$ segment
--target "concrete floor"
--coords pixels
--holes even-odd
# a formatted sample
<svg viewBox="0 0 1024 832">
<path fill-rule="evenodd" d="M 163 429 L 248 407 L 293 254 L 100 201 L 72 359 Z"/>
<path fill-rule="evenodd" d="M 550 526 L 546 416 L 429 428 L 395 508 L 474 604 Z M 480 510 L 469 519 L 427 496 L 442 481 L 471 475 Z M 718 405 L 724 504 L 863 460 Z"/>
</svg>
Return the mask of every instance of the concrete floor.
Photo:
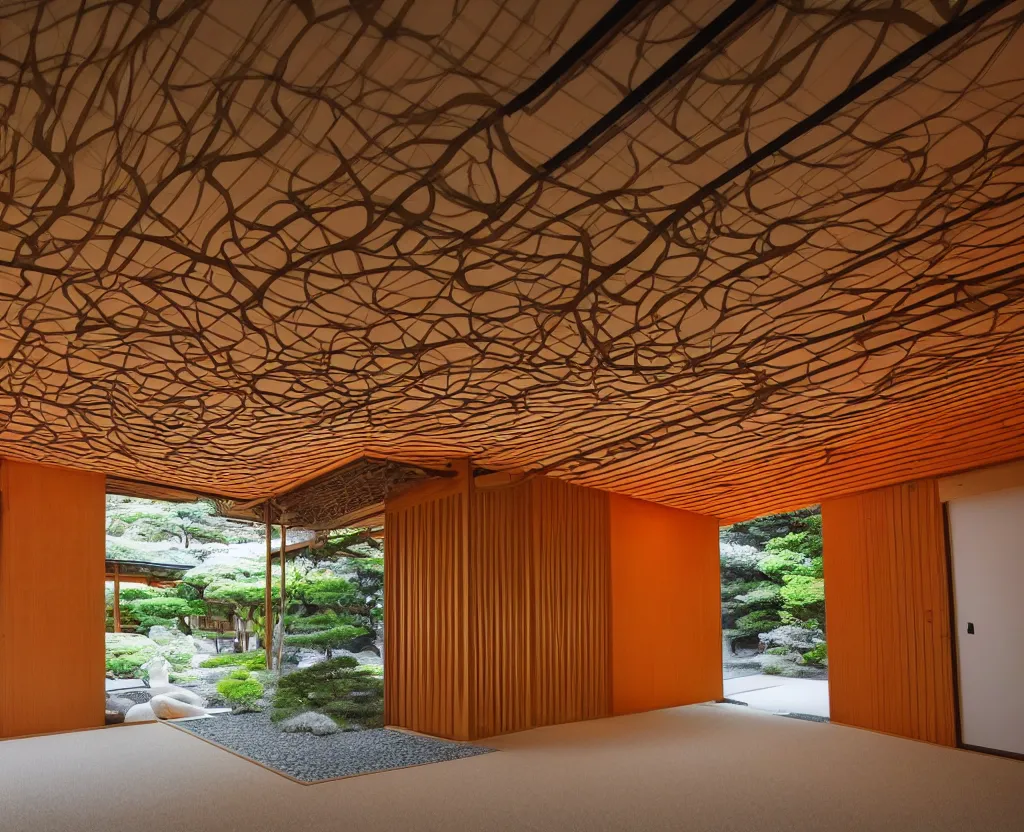
<svg viewBox="0 0 1024 832">
<path fill-rule="evenodd" d="M 0 742 L 0 828 L 5 832 L 82 832 L 86 830 L 144 830 L 150 832 L 260 832 L 267 830 L 358 830 L 362 832 L 496 830 L 616 832 L 620 830 L 691 832 L 822 832 L 892 832 L 1020 832 L 1024 808 L 1024 763 L 925 744 L 841 726 L 786 719 L 736 705 L 698 705 L 535 730 L 489 740 L 499 753 L 312 785 L 300 785 L 165 724 L 150 724 Z"/>
<path fill-rule="evenodd" d="M 829 697 L 827 681 L 789 678 L 760 674 L 724 680 L 724 694 L 726 698 L 744 702 L 751 707 L 777 714 L 802 714 L 829 718 Z"/>
</svg>

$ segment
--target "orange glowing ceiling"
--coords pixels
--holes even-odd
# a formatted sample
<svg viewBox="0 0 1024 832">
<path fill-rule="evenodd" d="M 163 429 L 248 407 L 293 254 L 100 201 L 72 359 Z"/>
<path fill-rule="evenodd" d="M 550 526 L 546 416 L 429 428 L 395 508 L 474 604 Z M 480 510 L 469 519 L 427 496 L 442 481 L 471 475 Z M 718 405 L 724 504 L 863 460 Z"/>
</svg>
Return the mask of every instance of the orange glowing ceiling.
<svg viewBox="0 0 1024 832">
<path fill-rule="evenodd" d="M 535 471 L 729 518 L 798 505 L 831 494 L 1024 455 L 1024 35 L 1022 2 L 632 2 L 605 0 L 457 0 L 363 2 L 191 0 L 131 4 L 53 1 L 1 5 L 0 108 L 6 125 L 0 136 L 0 453 L 251 501 L 365 454 L 423 464 L 469 454 L 479 466 Z"/>
</svg>

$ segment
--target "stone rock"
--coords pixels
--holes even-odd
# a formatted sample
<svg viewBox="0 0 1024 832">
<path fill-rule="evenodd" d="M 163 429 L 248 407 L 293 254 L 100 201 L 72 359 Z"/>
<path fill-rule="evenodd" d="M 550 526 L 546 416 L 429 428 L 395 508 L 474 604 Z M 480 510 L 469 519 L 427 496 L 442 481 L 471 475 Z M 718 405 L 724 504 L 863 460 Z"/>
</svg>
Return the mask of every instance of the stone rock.
<svg viewBox="0 0 1024 832">
<path fill-rule="evenodd" d="M 109 697 L 106 699 L 105 712 L 105 724 L 109 725 L 123 723 L 127 714 L 135 704 L 133 701 L 120 697 Z"/>
<path fill-rule="evenodd" d="M 336 723 L 329 717 L 323 714 L 315 712 L 306 712 L 292 717 L 279 723 L 280 730 L 287 733 L 309 732 L 317 736 L 324 736 L 337 733 L 341 730 Z"/>
<path fill-rule="evenodd" d="M 188 703 L 167 695 L 157 695 L 152 698 L 149 703 L 150 708 L 157 718 L 166 720 L 191 717 L 206 716 L 205 708 Z"/>
<path fill-rule="evenodd" d="M 818 644 L 824 641 L 824 633 L 819 629 L 807 629 L 794 625 L 784 625 L 759 635 L 759 639 L 764 649 L 775 647 L 786 647 L 801 653 L 808 651 Z"/>
<path fill-rule="evenodd" d="M 162 654 L 175 653 L 184 653 L 192 655 L 199 651 L 194 638 L 183 633 L 177 629 L 159 625 L 150 628 L 148 637 L 160 646 Z"/>
<path fill-rule="evenodd" d="M 376 645 L 375 636 L 370 634 L 366 634 L 356 637 L 343 644 L 344 649 L 353 654 L 357 654 L 366 651 L 370 651 L 377 655 L 379 655 Z"/>
<path fill-rule="evenodd" d="M 134 705 L 129 709 L 124 719 L 125 723 L 152 721 L 157 719 L 154 711 L 149 702 L 146 703 Z"/>
<path fill-rule="evenodd" d="M 153 696 L 168 696 L 182 702 L 199 707 L 205 708 L 207 703 L 202 697 L 191 691 L 172 685 L 167 685 L 155 687 L 151 686 L 150 691 Z"/>
</svg>

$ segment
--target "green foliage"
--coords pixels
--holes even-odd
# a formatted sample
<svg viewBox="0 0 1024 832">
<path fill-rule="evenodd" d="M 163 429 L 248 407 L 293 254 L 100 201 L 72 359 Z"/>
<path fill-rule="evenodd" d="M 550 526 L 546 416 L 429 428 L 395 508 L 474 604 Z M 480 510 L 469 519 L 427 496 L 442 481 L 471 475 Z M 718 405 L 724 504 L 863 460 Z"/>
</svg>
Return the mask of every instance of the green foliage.
<svg viewBox="0 0 1024 832">
<path fill-rule="evenodd" d="M 769 655 L 787 655 L 791 652 L 789 647 L 780 646 L 778 647 L 773 647 L 766 650 L 765 653 Z"/>
<path fill-rule="evenodd" d="M 175 671 L 183 671 L 191 668 L 192 664 L 192 654 L 188 653 L 164 652 L 164 656 Z"/>
<path fill-rule="evenodd" d="M 827 644 L 822 642 L 807 652 L 803 653 L 803 658 L 806 663 L 815 666 L 820 666 L 824 665 L 827 659 Z"/>
<path fill-rule="evenodd" d="M 357 586 L 343 577 L 322 577 L 308 578 L 294 587 L 292 593 L 294 600 L 318 607 L 340 607 L 357 604 L 362 600 Z"/>
<path fill-rule="evenodd" d="M 751 547 L 763 551 L 770 540 L 783 537 L 789 533 L 807 530 L 815 525 L 820 537 L 820 508 L 815 506 L 782 514 L 770 515 L 734 524 L 723 529 L 721 535 L 723 542 Z"/>
<path fill-rule="evenodd" d="M 735 629 L 737 637 L 755 636 L 773 629 L 782 623 L 775 611 L 763 610 L 756 610 L 737 619 Z"/>
<path fill-rule="evenodd" d="M 274 697 L 272 719 L 278 721 L 309 710 L 327 714 L 344 728 L 354 721 L 363 727 L 381 727 L 383 723 L 383 679 L 373 670 L 359 666 L 357 661 L 349 656 L 325 661 L 282 677 Z"/>
<path fill-rule="evenodd" d="M 201 667 L 206 668 L 229 667 L 237 666 L 253 670 L 264 669 L 266 665 L 266 653 L 262 651 L 251 651 L 247 653 L 226 653 L 210 657 L 202 662 Z"/>
<path fill-rule="evenodd" d="M 323 631 L 286 635 L 285 644 L 294 647 L 308 647 L 317 648 L 327 651 L 342 648 L 344 644 L 359 636 L 368 632 L 362 628 L 349 625 L 340 625 Z"/>
<path fill-rule="evenodd" d="M 264 695 L 264 686 L 258 680 L 248 678 L 242 679 L 230 676 L 219 681 L 216 686 L 219 694 L 232 705 L 252 705 Z"/>
<path fill-rule="evenodd" d="M 136 632 L 140 634 L 147 635 L 153 627 L 160 626 L 171 628 L 176 627 L 178 622 L 173 619 L 150 616 L 139 616 L 137 620 Z"/>
<path fill-rule="evenodd" d="M 120 590 L 120 599 L 123 606 L 134 601 L 157 598 L 161 598 L 167 595 L 167 590 L 145 586 L 132 586 L 122 586 Z"/>
<path fill-rule="evenodd" d="M 233 670 L 228 674 L 228 678 L 241 679 L 246 679 L 250 678 L 251 674 L 249 670 L 240 668 L 239 669 Z"/>
<path fill-rule="evenodd" d="M 130 602 L 132 611 L 137 617 L 150 616 L 169 619 L 205 614 L 205 606 L 202 602 L 190 601 L 176 597 L 150 597 Z"/>
<path fill-rule="evenodd" d="M 800 621 L 808 623 L 824 619 L 825 588 L 823 579 L 819 577 L 813 577 L 796 574 L 784 576 L 784 585 L 780 591 L 783 601 L 785 611 Z"/>
<path fill-rule="evenodd" d="M 286 615 L 286 626 L 291 633 L 309 633 L 329 629 L 345 623 L 351 623 L 348 616 L 343 616 L 333 610 L 327 611 L 306 616 L 298 615 Z"/>
<path fill-rule="evenodd" d="M 358 561 L 367 560 L 379 560 L 383 548 L 381 542 L 367 534 L 366 529 L 346 529 L 332 532 L 322 546 L 310 550 L 307 556 L 316 565 L 338 561 L 345 558 L 351 558 Z"/>
<path fill-rule="evenodd" d="M 749 637 L 768 631 L 782 624 L 819 627 L 824 620 L 823 556 L 820 511 L 815 508 L 735 525 L 723 531 L 721 551 L 723 627 L 735 632 L 736 637 Z"/>
<path fill-rule="evenodd" d="M 782 588 L 770 582 L 761 582 L 749 591 L 736 597 L 735 601 L 741 604 L 748 610 L 772 610 L 780 608 L 783 604 Z"/>
<path fill-rule="evenodd" d="M 199 681 L 199 674 L 195 673 L 173 672 L 169 673 L 170 683 L 181 684 Z"/>
<path fill-rule="evenodd" d="M 219 582 L 231 582 L 265 575 L 265 569 L 254 564 L 220 564 L 207 566 L 203 565 L 195 567 L 184 574 L 182 578 L 183 583 L 201 591 L 210 585 Z"/>
<path fill-rule="evenodd" d="M 146 675 L 140 668 L 160 652 L 157 644 L 144 636 L 124 633 L 109 633 L 105 635 L 106 643 L 106 654 L 105 663 L 107 671 L 120 678 L 142 678 Z"/>
<path fill-rule="evenodd" d="M 224 604 L 246 611 L 263 607 L 265 600 L 265 584 L 263 580 L 249 582 L 235 581 L 218 581 L 207 586 L 204 593 L 204 598 L 207 602 Z M 273 584 L 271 595 L 274 602 L 279 602 L 280 596 L 278 584 Z"/>
<path fill-rule="evenodd" d="M 777 664 L 770 664 L 763 667 L 761 672 L 766 675 L 777 676 L 784 675 L 783 668 Z"/>
</svg>

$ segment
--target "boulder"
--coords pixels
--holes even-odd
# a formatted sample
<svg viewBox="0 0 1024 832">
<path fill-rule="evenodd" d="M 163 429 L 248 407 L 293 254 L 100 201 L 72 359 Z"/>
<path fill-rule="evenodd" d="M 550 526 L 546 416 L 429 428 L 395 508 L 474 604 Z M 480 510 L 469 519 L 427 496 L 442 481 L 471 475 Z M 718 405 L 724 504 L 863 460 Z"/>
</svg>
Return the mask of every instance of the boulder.
<svg viewBox="0 0 1024 832">
<path fill-rule="evenodd" d="M 105 708 L 105 724 L 109 725 L 123 723 L 127 714 L 136 703 L 128 699 L 120 697 L 107 697 Z"/>
<path fill-rule="evenodd" d="M 167 655 L 171 653 L 186 654 L 192 655 L 196 653 L 198 649 L 194 638 L 183 633 L 176 628 L 172 628 L 160 625 L 156 625 L 150 628 L 148 637 L 160 646 L 162 654 Z"/>
<path fill-rule="evenodd" d="M 315 712 L 306 712 L 294 716 L 281 722 L 279 726 L 280 730 L 287 733 L 309 732 L 317 736 L 324 736 L 337 733 L 341 730 L 336 723 L 329 717 L 323 714 Z"/>
<path fill-rule="evenodd" d="M 150 708 L 157 718 L 166 720 L 193 717 L 206 716 L 205 708 L 188 703 L 167 695 L 157 695 L 152 698 L 149 703 Z"/>
<path fill-rule="evenodd" d="M 808 629 L 794 625 L 783 625 L 768 632 L 758 635 L 763 649 L 775 647 L 785 647 L 797 652 L 803 653 L 810 650 L 818 644 L 824 641 L 824 633 L 819 629 Z"/>
<path fill-rule="evenodd" d="M 157 719 L 154 711 L 149 702 L 146 703 L 134 705 L 129 709 L 124 719 L 125 723 L 152 721 Z"/>
</svg>

